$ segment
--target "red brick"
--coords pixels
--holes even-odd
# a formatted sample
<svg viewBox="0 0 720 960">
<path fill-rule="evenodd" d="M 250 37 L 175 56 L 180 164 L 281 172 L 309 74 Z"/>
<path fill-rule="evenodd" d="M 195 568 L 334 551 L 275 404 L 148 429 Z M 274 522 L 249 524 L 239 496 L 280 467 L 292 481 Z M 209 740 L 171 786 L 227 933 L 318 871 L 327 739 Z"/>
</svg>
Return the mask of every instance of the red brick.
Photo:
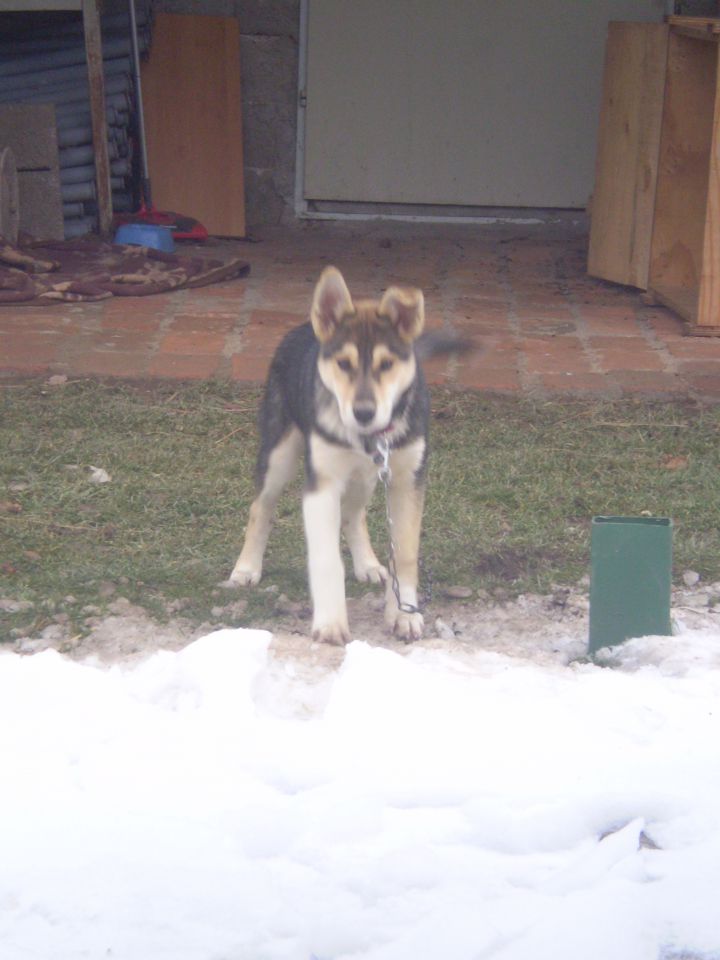
<svg viewBox="0 0 720 960">
<path fill-rule="evenodd" d="M 288 330 L 306 321 L 307 317 L 303 314 L 285 311 L 267 310 L 258 309 L 251 312 L 250 316 L 250 320 L 246 331 L 255 330 Z"/>
<path fill-rule="evenodd" d="M 528 337 L 552 337 L 572 335 L 576 333 L 576 323 L 569 315 L 563 319 L 549 314 L 545 319 L 525 319 L 520 321 L 520 330 L 522 335 Z"/>
<path fill-rule="evenodd" d="M 676 364 L 677 373 L 681 376 L 686 377 L 713 376 L 720 376 L 720 358 L 716 359 L 677 361 Z"/>
<path fill-rule="evenodd" d="M 588 342 L 597 355 L 602 365 L 605 370 L 636 370 L 640 371 L 663 370 L 665 366 L 659 352 L 651 347 L 647 341 L 639 337 L 626 337 L 621 339 L 610 337 L 592 337 Z"/>
<path fill-rule="evenodd" d="M 564 372 L 566 373 L 544 374 L 540 375 L 539 382 L 544 390 L 552 394 L 563 394 L 577 396 L 612 396 L 619 392 L 617 388 L 604 374 L 592 373 L 584 373 Z"/>
<path fill-rule="evenodd" d="M 104 317 L 101 325 L 101 329 L 111 331 L 134 331 L 146 333 L 152 333 L 160 330 L 162 319 L 159 315 L 141 313 L 137 313 L 133 311 L 108 317 Z"/>
<path fill-rule="evenodd" d="M 204 355 L 185 355 L 164 353 L 157 355 L 150 360 L 148 367 L 148 375 L 153 376 L 184 379 L 202 379 L 210 377 L 216 374 L 220 365 L 220 356 Z"/>
<path fill-rule="evenodd" d="M 572 319 L 572 312 L 570 306 L 560 298 L 556 300 L 548 300 L 542 303 L 537 302 L 529 303 L 521 302 L 515 304 L 514 312 L 517 318 L 521 321 L 544 320 L 562 320 L 567 321 Z"/>
<path fill-rule="evenodd" d="M 423 371 L 427 382 L 432 385 L 446 385 L 451 377 L 450 366 L 450 360 L 446 357 L 437 357 L 426 361 L 422 365 Z"/>
<path fill-rule="evenodd" d="M 634 314 L 630 312 L 626 315 L 607 315 L 602 312 L 594 313 L 585 310 L 582 314 L 587 332 L 590 336 L 597 337 L 607 336 L 616 338 L 633 337 L 639 337 L 641 330 L 640 326 Z"/>
<path fill-rule="evenodd" d="M 54 361 L 58 356 L 63 343 L 63 339 L 60 333 L 32 333 L 27 332 L 14 335 L 0 335 L 0 359 L 5 365 L 24 364 L 30 363 L 41 364 Z"/>
<path fill-rule="evenodd" d="M 99 332 L 88 332 L 76 335 L 77 348 L 86 350 L 94 348 L 101 351 L 116 350 L 122 352 L 138 352 L 142 350 L 149 352 L 154 351 L 157 335 L 155 331 L 147 332 L 129 329 L 128 330 L 106 329 Z"/>
<path fill-rule="evenodd" d="M 498 368 L 464 365 L 457 369 L 457 382 L 459 386 L 479 390 L 506 392 L 519 392 L 521 385 L 518 370 L 509 367 Z"/>
<path fill-rule="evenodd" d="M 239 322 L 237 314 L 220 311 L 206 311 L 208 312 L 186 313 L 178 314 L 171 319 L 167 325 L 167 329 L 174 333 L 201 333 L 205 332 L 220 333 L 230 333 Z"/>
<path fill-rule="evenodd" d="M 179 307 L 182 302 L 182 291 L 178 292 L 172 295 L 159 294 L 142 297 L 114 297 L 104 301 L 100 305 L 103 319 L 109 319 L 117 317 L 144 316 L 162 318 L 168 310 Z"/>
<path fill-rule="evenodd" d="M 692 377 L 689 381 L 689 385 L 692 391 L 701 397 L 714 400 L 720 400 L 720 375 L 716 376 L 705 376 Z"/>
<path fill-rule="evenodd" d="M 698 337 L 684 336 L 666 343 L 666 347 L 672 356 L 680 360 L 697 360 L 702 361 L 710 359 L 720 359 L 720 339 L 705 337 Z"/>
<path fill-rule="evenodd" d="M 608 377 L 621 388 L 624 394 L 631 395 L 640 395 L 645 394 L 653 396 L 660 395 L 674 395 L 685 392 L 685 386 L 679 378 L 673 374 L 656 371 L 625 370 L 609 373 Z"/>
<path fill-rule="evenodd" d="M 564 373 L 568 372 L 585 373 L 592 372 L 591 363 L 584 353 L 580 342 L 577 338 L 570 336 L 552 338 L 525 339 L 522 343 L 522 351 L 525 357 L 526 365 L 528 373 Z"/>
<path fill-rule="evenodd" d="M 201 303 L 210 298 L 221 300 L 236 301 L 241 301 L 246 292 L 247 284 L 239 281 L 234 281 L 221 284 L 213 285 L 208 288 L 197 288 L 187 291 L 189 303 L 196 296 Z"/>
<path fill-rule="evenodd" d="M 231 375 L 233 379 L 257 383 L 265 381 L 270 364 L 271 357 L 270 354 L 264 356 L 252 355 L 244 352 L 231 355 Z"/>
<path fill-rule="evenodd" d="M 134 378 L 145 376 L 148 371 L 148 352 L 101 351 L 95 350 L 74 357 L 72 363 L 72 372 L 78 374 Z"/>
<path fill-rule="evenodd" d="M 197 332 L 171 332 L 163 336 L 159 345 L 159 349 L 163 354 L 212 356 L 221 354 L 227 339 L 225 333 L 199 331 Z"/>
</svg>

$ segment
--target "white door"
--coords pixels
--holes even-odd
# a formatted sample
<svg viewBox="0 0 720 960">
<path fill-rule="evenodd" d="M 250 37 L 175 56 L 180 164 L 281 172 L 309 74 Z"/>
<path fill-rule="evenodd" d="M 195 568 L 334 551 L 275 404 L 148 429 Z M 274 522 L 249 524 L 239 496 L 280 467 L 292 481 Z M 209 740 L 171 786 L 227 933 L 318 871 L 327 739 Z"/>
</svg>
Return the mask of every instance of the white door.
<svg viewBox="0 0 720 960">
<path fill-rule="evenodd" d="M 327 209 L 349 203 L 564 208 L 584 208 L 592 190 L 596 135 L 607 24 L 611 20 L 662 20 L 666 0 L 327 0 L 306 0 L 305 108 L 301 111 L 300 210 Z"/>
</svg>

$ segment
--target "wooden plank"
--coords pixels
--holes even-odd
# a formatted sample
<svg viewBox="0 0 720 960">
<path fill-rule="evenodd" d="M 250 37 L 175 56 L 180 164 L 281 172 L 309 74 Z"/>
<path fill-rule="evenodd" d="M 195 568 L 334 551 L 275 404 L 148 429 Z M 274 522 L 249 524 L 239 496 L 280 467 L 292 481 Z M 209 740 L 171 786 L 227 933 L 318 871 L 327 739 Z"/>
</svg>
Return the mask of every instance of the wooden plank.
<svg viewBox="0 0 720 960">
<path fill-rule="evenodd" d="M 720 18 L 716 18 L 673 15 L 668 18 L 668 23 L 675 31 L 684 33 L 686 35 L 697 37 L 704 39 L 717 39 L 720 35 Z"/>
<path fill-rule="evenodd" d="M 595 189 L 593 194 L 588 269 L 590 275 L 643 289 L 647 288 L 664 90 L 668 37 L 666 24 L 611 22 L 608 29 L 598 140 Z"/>
<path fill-rule="evenodd" d="M 716 87 L 717 48 L 715 44 L 670 32 L 666 90 L 659 164 L 649 283 L 653 290 L 686 290 L 692 303 L 697 304 L 703 267 L 705 224 Z"/>
<path fill-rule="evenodd" d="M 110 234 L 112 227 L 112 198 L 110 182 L 110 165 L 107 135 L 101 31 L 97 0 L 82 0 L 83 22 L 89 85 L 89 95 L 91 115 L 98 212 L 98 223 L 100 235 L 106 236 Z"/>
<path fill-rule="evenodd" d="M 156 19 L 150 56 L 141 71 L 149 167 L 154 205 L 161 210 L 170 210 L 199 220 L 212 235 L 245 236 L 244 185 L 241 116 L 240 40 L 238 19 L 212 16 L 158 13 Z"/>
<path fill-rule="evenodd" d="M 715 94 L 712 124 L 712 139 L 710 152 L 707 191 L 706 212 L 697 324 L 717 327 L 720 323 L 720 69 L 718 65 L 718 49 L 715 45 Z"/>
</svg>

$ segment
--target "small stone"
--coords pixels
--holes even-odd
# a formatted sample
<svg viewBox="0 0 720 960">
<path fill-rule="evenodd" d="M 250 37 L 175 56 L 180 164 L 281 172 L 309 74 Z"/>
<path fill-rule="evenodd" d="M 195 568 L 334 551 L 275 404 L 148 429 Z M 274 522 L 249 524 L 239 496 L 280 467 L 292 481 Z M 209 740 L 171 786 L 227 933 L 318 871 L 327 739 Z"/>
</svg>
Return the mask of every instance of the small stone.
<svg viewBox="0 0 720 960">
<path fill-rule="evenodd" d="M 710 595 L 703 593 L 698 593 L 693 595 L 686 597 L 683 605 L 688 608 L 696 610 L 702 610 L 706 609 L 710 606 L 711 600 Z"/>
<path fill-rule="evenodd" d="M 32 639 L 28 637 L 20 637 L 16 642 L 16 649 L 18 653 L 26 655 L 32 655 L 42 651 L 48 649 L 50 643 L 45 639 Z"/>
<path fill-rule="evenodd" d="M 58 374 L 50 376 L 46 383 L 51 386 L 62 386 L 68 383 L 68 379 L 67 375 L 63 374 Z"/>
<path fill-rule="evenodd" d="M 289 615 L 296 616 L 300 615 L 303 609 L 303 604 L 298 602 L 291 601 L 285 594 L 280 594 L 276 599 L 274 604 L 275 612 L 281 615 Z"/>
<path fill-rule="evenodd" d="M 451 627 L 438 617 L 434 622 L 434 626 L 438 637 L 443 640 L 455 640 L 455 634 Z"/>
<path fill-rule="evenodd" d="M 112 479 L 109 473 L 105 469 L 90 465 L 89 469 L 90 473 L 89 480 L 94 483 L 101 484 L 110 483 Z"/>
<path fill-rule="evenodd" d="M 563 608 L 567 605 L 570 594 L 569 588 L 558 588 L 553 593 L 551 597 L 551 605 L 554 607 Z"/>
<path fill-rule="evenodd" d="M 699 583 L 700 579 L 700 575 L 695 571 L 691 570 L 686 570 L 683 574 L 682 578 L 684 583 L 687 587 L 694 587 Z"/>
<path fill-rule="evenodd" d="M 101 597 L 107 599 L 113 596 L 117 592 L 117 588 L 115 584 L 109 581 L 103 581 L 99 586 L 98 593 Z"/>
<path fill-rule="evenodd" d="M 453 599 L 467 599 L 473 596 L 473 592 L 472 588 L 460 585 L 454 585 L 447 588 L 445 591 L 446 596 Z"/>
<path fill-rule="evenodd" d="M 179 612 L 189 606 L 190 602 L 189 598 L 176 598 L 166 603 L 165 606 L 166 612 L 171 615 Z"/>
<path fill-rule="evenodd" d="M 34 608 L 34 604 L 30 601 L 20 600 L 16 600 L 8 598 L 4 598 L 0 597 L 0 611 L 7 613 L 14 613 L 25 612 Z"/>
</svg>

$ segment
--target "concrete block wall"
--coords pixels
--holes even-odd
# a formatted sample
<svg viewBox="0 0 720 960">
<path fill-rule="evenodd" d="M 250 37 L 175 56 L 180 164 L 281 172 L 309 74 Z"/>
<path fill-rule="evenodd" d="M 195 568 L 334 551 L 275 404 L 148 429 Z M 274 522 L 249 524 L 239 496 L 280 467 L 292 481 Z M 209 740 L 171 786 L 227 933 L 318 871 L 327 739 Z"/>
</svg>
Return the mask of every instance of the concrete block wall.
<svg viewBox="0 0 720 960">
<path fill-rule="evenodd" d="M 298 74 L 298 52 L 300 0 L 155 0 L 155 11 L 162 12 L 238 17 L 240 23 L 246 220 L 249 227 L 264 223 L 282 223 L 294 219 L 294 191 Z"/>
</svg>

